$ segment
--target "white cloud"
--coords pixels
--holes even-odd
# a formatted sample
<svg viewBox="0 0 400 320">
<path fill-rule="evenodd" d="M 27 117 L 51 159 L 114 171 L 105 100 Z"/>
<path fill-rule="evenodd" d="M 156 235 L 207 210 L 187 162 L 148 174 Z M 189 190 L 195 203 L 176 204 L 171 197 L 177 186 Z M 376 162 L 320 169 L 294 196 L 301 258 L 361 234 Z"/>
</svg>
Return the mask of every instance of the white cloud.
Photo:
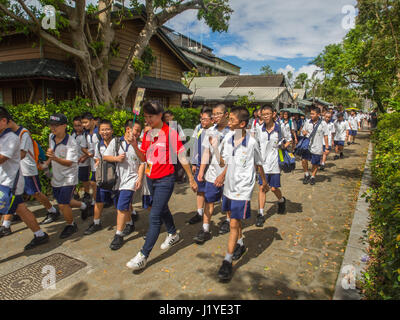
<svg viewBox="0 0 400 320">
<path fill-rule="evenodd" d="M 283 73 L 286 77 L 289 71 L 293 73 L 293 81 L 297 76 L 302 73 L 306 73 L 311 80 L 312 76 L 316 70 L 320 70 L 317 66 L 313 65 L 305 65 L 301 67 L 297 70 L 292 66 L 288 64 L 285 68 L 281 68 L 277 70 L 277 73 Z M 316 73 L 315 77 L 322 80 L 324 76 L 322 72 L 317 72 L 319 73 Z"/>
<path fill-rule="evenodd" d="M 231 6 L 235 11 L 231 17 L 228 35 L 232 38 L 232 42 L 228 45 L 216 43 L 215 47 L 216 53 L 222 56 L 234 56 L 241 59 L 262 61 L 267 60 L 273 60 L 279 57 L 284 58 L 314 57 L 320 53 L 326 45 L 333 43 L 340 42 L 347 32 L 342 26 L 342 20 L 346 17 L 342 12 L 343 5 L 356 5 L 356 0 L 285 0 L 254 0 L 250 1 L 236 0 L 230 0 Z M 178 31 L 186 34 L 188 29 L 192 35 L 206 34 L 210 32 L 208 27 L 201 27 L 196 17 L 196 12 L 192 11 L 183 13 L 172 20 L 169 24 Z"/>
</svg>

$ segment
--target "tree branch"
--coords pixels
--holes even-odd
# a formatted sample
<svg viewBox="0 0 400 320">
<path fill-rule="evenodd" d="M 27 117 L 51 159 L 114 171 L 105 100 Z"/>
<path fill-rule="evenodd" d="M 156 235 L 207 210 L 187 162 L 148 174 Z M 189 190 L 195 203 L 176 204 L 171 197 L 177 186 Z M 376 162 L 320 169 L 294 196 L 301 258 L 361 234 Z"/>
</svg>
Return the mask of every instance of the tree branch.
<svg viewBox="0 0 400 320">
<path fill-rule="evenodd" d="M 23 18 L 15 14 L 11 11 L 8 10 L 6 6 L 4 6 L 1 2 L 0 4 L 0 10 L 4 12 L 6 15 L 10 17 L 16 21 L 20 22 L 21 23 L 29 26 L 31 23 L 30 21 Z"/>
<path fill-rule="evenodd" d="M 26 13 L 27 13 L 35 24 L 39 26 L 41 25 L 40 21 L 37 18 L 29 8 L 25 5 L 24 1 L 20 0 L 17 0 L 18 2 Z"/>
<path fill-rule="evenodd" d="M 166 22 L 173 18 L 177 15 L 185 11 L 193 9 L 196 10 L 204 9 L 203 1 L 201 0 L 193 0 L 185 3 L 180 2 L 165 9 L 159 13 L 155 15 L 155 17 L 157 21 L 157 25 L 160 26 L 164 25 Z"/>
</svg>

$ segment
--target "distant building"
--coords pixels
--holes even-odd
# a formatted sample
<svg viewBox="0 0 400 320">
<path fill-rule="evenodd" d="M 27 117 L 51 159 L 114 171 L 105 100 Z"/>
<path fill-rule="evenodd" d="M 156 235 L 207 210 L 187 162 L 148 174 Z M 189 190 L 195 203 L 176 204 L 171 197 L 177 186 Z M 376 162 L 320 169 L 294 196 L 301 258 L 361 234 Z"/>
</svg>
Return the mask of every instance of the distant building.
<svg viewBox="0 0 400 320">
<path fill-rule="evenodd" d="M 183 95 L 182 105 L 187 106 L 191 106 L 195 107 L 204 106 L 212 106 L 221 103 L 225 103 L 229 108 L 242 96 L 251 96 L 254 101 L 254 105 L 263 105 L 268 104 L 279 110 L 293 105 L 294 100 L 286 85 L 285 77 L 282 75 L 274 75 L 272 76 L 234 76 L 212 77 L 198 77 L 193 80 L 190 86 L 190 90 L 194 93 L 190 95 Z"/>
<path fill-rule="evenodd" d="M 180 48 L 187 58 L 191 60 L 196 66 L 199 72 L 199 76 L 209 76 L 207 75 L 215 76 L 236 75 L 240 74 L 241 67 L 235 65 L 225 60 L 218 57 L 213 54 L 213 49 L 193 39 L 163 25 L 162 29 L 173 42 L 177 46 Z"/>
</svg>

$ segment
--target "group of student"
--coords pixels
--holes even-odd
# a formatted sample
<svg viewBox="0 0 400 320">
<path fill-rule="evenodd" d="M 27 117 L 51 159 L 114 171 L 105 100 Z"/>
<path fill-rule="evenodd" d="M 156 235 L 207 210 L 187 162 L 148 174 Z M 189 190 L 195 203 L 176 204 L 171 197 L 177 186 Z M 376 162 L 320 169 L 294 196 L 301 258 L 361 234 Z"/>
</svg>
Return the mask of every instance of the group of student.
<svg viewBox="0 0 400 320">
<path fill-rule="evenodd" d="M 350 121 L 354 114 L 346 121 L 342 112 L 336 115 L 337 119 L 332 121 L 333 112 L 327 111 L 322 116 L 319 107 L 312 107 L 309 119 L 302 119 L 287 112 L 280 115 L 271 106 L 266 105 L 253 113 L 252 120 L 246 107 L 234 107 L 229 111 L 223 103 L 201 111 L 199 125 L 195 128 L 190 147 L 194 150 L 192 158 L 188 158 L 181 129 L 177 130 L 170 126 L 163 107 L 154 100 L 143 104 L 145 127 L 133 119 L 126 121 L 124 136 L 114 138 L 112 122 L 105 120 L 97 122 L 90 112 L 73 119 L 73 133 L 67 134 L 67 118 L 62 114 L 53 114 L 48 122 L 51 131 L 46 162 L 36 164 L 34 154 L 34 143 L 28 130 L 16 124 L 6 108 L 0 108 L 0 214 L 4 215 L 1 232 L 11 233 L 10 226 L 13 214 L 18 214 L 34 234 L 34 238 L 24 249 L 31 249 L 49 241 L 49 237 L 41 228 L 34 215 L 23 202 L 23 194 L 33 195 L 49 211 L 42 224 L 51 223 L 63 215 L 66 224 L 59 238 L 68 238 L 79 230 L 72 214 L 72 208 L 80 208 L 83 221 L 93 215 L 93 221 L 83 234 L 90 235 L 102 229 L 101 218 L 103 208 L 114 204 L 117 212 L 116 232 L 110 246 L 113 251 L 123 247 L 125 237 L 133 232 L 138 215 L 132 208 L 133 194 L 141 190 L 144 208 L 150 208 L 148 229 L 143 247 L 125 266 L 134 270 L 143 269 L 158 238 L 162 224 L 166 225 L 167 237 L 161 245 L 161 250 L 168 250 L 181 240 L 168 204 L 173 192 L 176 179 L 175 170 L 177 162 L 186 174 L 190 187 L 197 195 L 197 212 L 187 223 L 203 223 L 193 242 L 202 244 L 211 239 L 210 225 L 216 202 L 221 202 L 221 208 L 226 217 L 219 227 L 219 234 L 229 233 L 227 253 L 218 272 L 220 280 L 229 280 L 232 276 L 232 261 L 240 259 L 246 250 L 242 229 L 242 221 L 250 218 L 250 203 L 254 187 L 258 182 L 258 213 L 255 226 L 262 228 L 266 219 L 264 211 L 267 192 L 271 191 L 277 198 L 278 214 L 284 214 L 286 210 L 286 199 L 281 192 L 281 171 L 278 160 L 278 149 L 294 149 L 302 137 L 311 138 L 308 154 L 301 155 L 305 177 L 302 183 L 314 185 L 318 169 L 324 170 L 327 157 L 334 145 L 336 153 L 335 160 L 343 157 L 344 143 L 357 134 L 358 125 Z M 96 180 L 96 169 L 104 162 L 116 164 L 117 181 L 112 190 L 100 188 Z M 59 210 L 55 208 L 41 191 L 38 170 L 45 169 L 51 166 L 51 185 Z M 74 198 L 74 192 L 79 181 L 85 190 L 82 201 Z M 309 161 L 312 165 L 311 176 L 308 169 Z"/>
</svg>

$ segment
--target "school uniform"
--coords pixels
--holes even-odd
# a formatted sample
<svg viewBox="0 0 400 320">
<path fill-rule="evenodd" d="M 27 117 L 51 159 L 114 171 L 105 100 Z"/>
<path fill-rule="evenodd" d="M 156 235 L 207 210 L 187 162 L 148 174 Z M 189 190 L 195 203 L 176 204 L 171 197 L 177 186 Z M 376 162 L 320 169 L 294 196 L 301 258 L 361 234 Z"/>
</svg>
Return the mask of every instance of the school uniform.
<svg viewBox="0 0 400 320">
<path fill-rule="evenodd" d="M 278 133 L 281 131 L 279 124 L 274 123 L 274 128 L 271 133 L 268 132 L 265 123 L 258 133 L 258 144 L 259 142 L 262 164 L 266 179 L 270 187 L 279 188 L 281 187 L 281 171 L 279 165 L 278 158 L 278 154 L 279 148 L 284 139 L 282 133 Z M 259 176 L 259 185 L 262 185 L 262 180 Z"/>
<path fill-rule="evenodd" d="M 101 139 L 99 136 L 97 127 L 95 127 L 92 135 L 88 132 L 90 131 L 86 131 L 85 134 L 88 150 L 89 153 L 94 154 L 96 143 L 98 143 Z M 95 173 L 96 171 L 95 165 L 94 158 L 90 158 L 91 177 L 90 180 L 92 181 L 96 181 Z"/>
<path fill-rule="evenodd" d="M 96 191 L 96 197 L 95 202 L 98 203 L 104 203 L 111 204 L 113 201 L 113 193 L 112 191 L 103 189 L 97 186 Z M 101 141 L 96 143 L 94 151 L 94 160 L 99 159 L 101 162 L 107 148 L 105 144 L 103 139 L 101 139 Z"/>
<path fill-rule="evenodd" d="M 10 207 L 13 195 L 11 195 L 17 175 L 20 175 L 20 142 L 18 136 L 14 134 L 11 129 L 7 128 L 0 135 L 0 154 L 8 158 L 9 159 L 0 165 L 0 214 L 8 214 Z"/>
<path fill-rule="evenodd" d="M 251 124 L 251 128 L 250 128 L 252 133 L 255 134 L 259 128 L 260 129 L 263 126 L 264 122 L 262 122 L 260 123 L 258 119 L 254 119 Z"/>
<path fill-rule="evenodd" d="M 310 147 L 308 151 L 302 156 L 302 159 L 308 160 L 314 165 L 320 165 L 323 153 L 323 145 L 325 144 L 324 137 L 329 135 L 328 127 L 326 122 L 322 121 L 319 126 L 315 134 L 313 141 L 310 141 Z M 307 120 L 304 125 L 302 130 L 307 131 L 306 138 L 310 138 L 315 126 L 317 125 L 318 121 L 315 123 L 312 122 L 312 120 Z"/>
<path fill-rule="evenodd" d="M 196 165 L 196 171 L 194 175 L 194 178 L 198 186 L 198 192 L 204 193 L 205 191 L 206 182 L 205 181 L 199 182 L 198 180 L 198 176 L 201 163 L 201 158 L 203 154 L 204 150 L 203 144 L 207 129 L 205 129 L 200 126 L 201 127 L 196 129 L 192 137 L 194 140 L 194 149 L 193 156 L 191 160 L 192 165 Z"/>
<path fill-rule="evenodd" d="M 216 136 L 219 141 L 218 149 L 221 155 L 222 147 L 222 142 L 225 137 L 230 131 L 229 127 L 224 128 L 222 131 L 218 131 L 217 125 L 215 125 L 209 129 L 208 128 L 202 144 L 205 149 L 208 148 L 210 152 L 211 161 L 209 163 L 207 171 L 204 178 L 206 182 L 205 189 L 205 201 L 208 203 L 212 203 L 220 201 L 223 193 L 223 187 L 216 187 L 214 184 L 217 177 L 221 175 L 226 167 L 221 168 L 212 148 L 209 141 L 209 137 Z"/>
<path fill-rule="evenodd" d="M 84 182 L 85 182 L 89 181 L 90 173 L 90 159 L 86 159 L 83 163 L 79 163 L 78 166 L 78 177 L 79 181 Z M 84 133 L 83 133 L 79 135 L 75 132 L 74 131 L 71 135 L 76 141 L 78 145 L 79 149 L 79 153 L 78 155 L 80 159 L 84 154 L 81 148 L 88 149 L 87 138 Z"/>
<path fill-rule="evenodd" d="M 15 197 L 10 206 L 8 213 L 9 214 L 15 215 L 17 209 L 20 204 L 24 203 L 23 197 L 25 184 L 24 176 L 20 174 L 18 176 L 18 180 L 15 193 Z M 21 169 L 21 164 L 20 166 L 20 171 Z"/>
<path fill-rule="evenodd" d="M 227 164 L 227 172 L 225 177 L 225 181 L 223 195 L 222 212 L 231 211 L 231 219 L 248 219 L 251 215 L 250 201 L 256 180 L 256 165 L 262 165 L 260 147 L 256 139 L 249 134 L 247 134 L 241 143 L 235 147 L 234 142 L 234 131 L 223 140 L 223 150 L 221 156 Z"/>
<path fill-rule="evenodd" d="M 332 139 L 333 135 L 335 132 L 335 127 L 334 122 L 330 121 L 332 122 L 327 123 L 328 133 L 329 131 L 328 138 L 328 146 L 329 146 L 328 150 L 331 151 L 332 149 L 332 143 L 333 143 Z M 327 151 L 326 150 L 325 143 L 323 146 L 323 152 Z"/>
<path fill-rule="evenodd" d="M 292 137 L 292 130 L 295 130 L 292 125 L 294 124 L 290 121 L 289 120 L 286 124 L 283 119 L 282 121 L 281 119 L 280 123 L 281 131 L 283 136 L 287 142 L 291 142 L 293 140 Z"/>
<path fill-rule="evenodd" d="M 78 183 L 78 170 L 79 148 L 74 138 L 72 138 L 68 133 L 60 143 L 56 144 L 55 139 L 55 135 L 51 134 L 49 140 L 49 147 L 53 150 L 56 157 L 62 159 L 71 161 L 72 165 L 68 167 L 64 166 L 53 160 L 51 161 L 52 169 L 52 176 L 51 183 L 53 190 L 53 195 L 59 204 L 69 204 L 72 198 L 75 187 Z"/>
<path fill-rule="evenodd" d="M 347 121 L 343 120 L 343 121 L 336 120 L 334 123 L 335 130 L 334 143 L 335 146 L 344 146 L 345 144 L 346 135 L 346 131 L 350 129 Z"/>
<path fill-rule="evenodd" d="M 349 131 L 349 135 L 352 136 L 356 136 L 357 134 L 358 127 L 358 123 L 357 116 L 350 116 L 348 120 L 349 127 L 350 127 Z"/>
<path fill-rule="evenodd" d="M 32 139 L 28 130 L 21 125 L 15 133 L 20 139 L 20 150 L 26 152 L 25 158 L 21 160 L 20 169 L 21 175 L 23 176 L 25 193 L 30 196 L 41 192 L 41 186 L 36 162 L 34 158 L 34 152 Z"/>
<path fill-rule="evenodd" d="M 118 177 L 117 181 L 116 190 L 118 190 L 117 196 L 115 198 L 115 202 L 117 210 L 124 211 L 130 211 L 130 206 L 132 202 L 136 183 L 139 177 L 138 171 L 141 163 L 132 145 L 128 144 L 123 137 L 119 138 L 120 144 L 117 154 L 115 154 L 115 147 L 116 139 L 112 140 L 107 148 L 104 153 L 104 156 L 113 156 L 115 157 L 121 154 L 125 153 L 126 157 L 124 161 L 117 164 L 117 173 Z"/>
</svg>

